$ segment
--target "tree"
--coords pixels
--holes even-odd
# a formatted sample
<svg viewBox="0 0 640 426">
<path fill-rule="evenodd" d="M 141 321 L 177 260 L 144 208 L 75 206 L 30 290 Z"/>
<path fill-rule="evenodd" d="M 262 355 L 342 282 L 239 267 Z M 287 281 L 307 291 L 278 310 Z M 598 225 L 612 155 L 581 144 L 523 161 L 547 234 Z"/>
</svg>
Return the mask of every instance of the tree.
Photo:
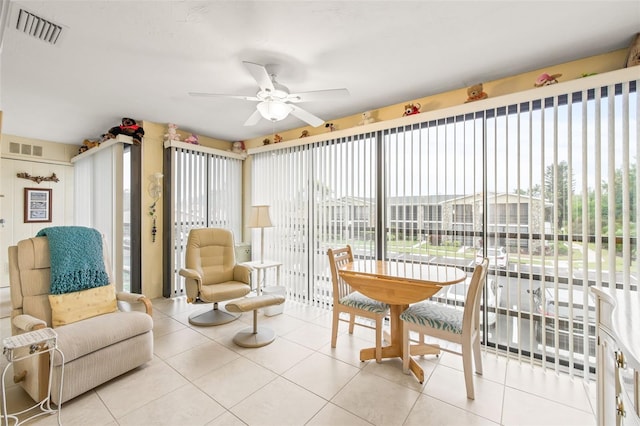
<svg viewBox="0 0 640 426">
<path fill-rule="evenodd" d="M 609 213 L 608 209 L 609 199 L 609 192 L 613 189 L 615 196 L 615 226 L 617 235 L 622 235 L 623 205 L 623 170 L 619 167 L 615 172 L 614 182 L 611 184 L 606 181 L 602 181 L 599 210 L 601 215 L 601 227 L 606 234 L 608 227 L 608 221 Z M 590 188 L 586 194 L 578 194 L 573 197 L 573 210 L 572 215 L 574 233 L 581 233 L 582 223 L 585 219 L 588 223 L 588 233 L 595 236 L 595 224 L 596 213 L 595 190 Z M 628 177 L 629 183 L 628 194 L 629 192 L 629 205 L 630 225 L 633 230 L 635 228 L 637 220 L 636 209 L 637 205 L 636 184 L 637 165 L 634 163 L 630 165 Z M 587 203 L 587 215 L 583 217 L 582 208 L 583 203 Z"/>
<path fill-rule="evenodd" d="M 545 173 L 544 181 L 545 199 L 555 204 L 558 214 L 558 220 L 556 225 L 559 229 L 566 226 L 570 217 L 570 213 L 568 209 L 569 199 L 573 194 L 575 190 L 575 180 L 573 176 L 569 176 L 568 165 L 565 160 L 559 163 L 547 166 Z"/>
<path fill-rule="evenodd" d="M 603 221 L 608 221 L 608 198 L 610 190 L 614 191 L 615 205 L 614 209 L 615 213 L 616 234 L 621 235 L 622 231 L 623 209 L 623 170 L 619 168 L 615 170 L 614 182 L 611 184 L 605 181 L 602 182 L 602 207 Z M 636 180 L 637 168 L 635 163 L 630 165 L 628 177 L 629 185 L 628 189 L 630 222 L 633 224 L 637 221 L 636 212 L 637 201 L 636 192 Z"/>
<path fill-rule="evenodd" d="M 587 194 L 578 194 L 573 196 L 573 210 L 571 215 L 571 219 L 573 224 L 573 233 L 582 235 L 582 227 L 583 221 L 586 221 L 587 227 L 586 235 L 595 235 L 595 191 L 592 189 L 588 189 Z M 587 214 L 583 216 L 583 203 L 587 203 Z"/>
<path fill-rule="evenodd" d="M 527 195 L 531 197 L 539 197 L 541 193 L 541 187 L 539 184 L 535 184 L 534 186 L 526 190 L 522 189 L 518 189 L 514 190 L 514 193 L 517 194 L 523 195 Z"/>
</svg>

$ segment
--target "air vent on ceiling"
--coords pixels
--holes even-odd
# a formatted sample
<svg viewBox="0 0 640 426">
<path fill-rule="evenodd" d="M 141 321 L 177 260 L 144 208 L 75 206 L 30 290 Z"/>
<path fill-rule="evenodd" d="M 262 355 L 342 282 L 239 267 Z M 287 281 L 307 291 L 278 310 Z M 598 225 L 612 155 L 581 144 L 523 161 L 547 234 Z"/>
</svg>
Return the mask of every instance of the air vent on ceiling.
<svg viewBox="0 0 640 426">
<path fill-rule="evenodd" d="M 10 153 L 15 154 L 19 154 L 20 152 L 20 143 L 10 142 L 9 149 Z"/>
<path fill-rule="evenodd" d="M 37 16 L 23 9 L 19 9 L 18 18 L 16 24 L 16 29 L 26 34 L 51 44 L 56 44 L 62 31 L 62 26 L 56 24 L 43 18 Z"/>
</svg>

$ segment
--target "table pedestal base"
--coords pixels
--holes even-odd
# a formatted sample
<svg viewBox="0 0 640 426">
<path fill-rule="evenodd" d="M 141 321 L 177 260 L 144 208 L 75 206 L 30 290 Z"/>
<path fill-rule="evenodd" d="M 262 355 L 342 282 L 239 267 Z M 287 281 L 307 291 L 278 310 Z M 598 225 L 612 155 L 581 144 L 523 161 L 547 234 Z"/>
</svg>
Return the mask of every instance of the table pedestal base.
<svg viewBox="0 0 640 426">
<path fill-rule="evenodd" d="M 438 345 L 412 345 L 410 350 L 412 355 L 440 355 L 440 349 Z M 403 358 L 403 354 L 402 347 L 388 346 L 382 347 L 382 358 L 393 358 L 397 357 L 401 359 Z M 413 373 L 420 383 L 424 383 L 424 372 L 422 368 L 412 357 L 409 361 L 409 370 Z M 365 348 L 360 351 L 360 360 L 363 361 L 375 359 L 375 347 L 373 348 Z"/>
<path fill-rule="evenodd" d="M 408 305 L 391 305 L 390 315 L 391 319 L 390 330 L 390 334 L 385 336 L 385 340 L 389 341 L 392 345 L 382 347 L 382 353 L 381 358 L 403 358 L 402 326 L 402 322 L 399 318 L 400 313 L 407 309 Z M 410 351 L 411 355 L 425 355 L 429 354 L 436 355 L 440 355 L 440 349 L 439 345 L 428 345 L 422 344 L 410 345 Z M 409 369 L 416 377 L 420 383 L 424 383 L 424 372 L 421 366 L 415 360 L 409 359 Z M 376 358 L 375 353 L 375 347 L 371 348 L 365 348 L 360 351 L 360 360 L 364 361 Z"/>
<path fill-rule="evenodd" d="M 442 287 L 462 282 L 467 278 L 467 273 L 458 268 L 451 266 L 411 263 L 377 260 L 350 261 L 338 268 L 338 273 L 342 279 L 357 291 L 370 298 L 389 304 L 390 308 L 390 334 L 385 336 L 385 340 L 389 340 L 390 345 L 381 348 L 382 358 L 393 358 L 397 357 L 402 359 L 405 345 L 404 340 L 403 326 L 400 316 L 412 303 L 417 303 L 429 298 L 438 292 Z M 436 346 L 425 345 L 422 336 L 418 345 L 411 345 L 408 349 L 412 355 L 439 354 L 440 348 Z M 424 382 L 424 372 L 417 362 L 410 358 L 407 370 L 413 372 L 420 382 Z M 361 361 L 375 359 L 375 348 L 361 349 L 360 356 Z"/>
</svg>

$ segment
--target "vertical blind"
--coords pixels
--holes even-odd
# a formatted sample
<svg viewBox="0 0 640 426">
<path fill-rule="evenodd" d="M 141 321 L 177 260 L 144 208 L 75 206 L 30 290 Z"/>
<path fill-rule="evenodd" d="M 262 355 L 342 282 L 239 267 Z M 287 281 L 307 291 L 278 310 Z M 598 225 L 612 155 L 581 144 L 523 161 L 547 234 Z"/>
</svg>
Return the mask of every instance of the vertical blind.
<svg viewBox="0 0 640 426">
<path fill-rule="evenodd" d="M 242 160 L 228 156 L 221 151 L 200 147 L 190 149 L 172 146 L 170 152 L 171 205 L 169 215 L 171 226 L 170 240 L 174 248 L 169 248 L 170 261 L 168 266 L 170 281 L 170 297 L 184 295 L 184 282 L 177 272 L 184 267 L 185 250 L 189 232 L 193 228 L 217 227 L 232 230 L 236 244 L 241 237 L 242 223 Z"/>
<path fill-rule="evenodd" d="M 74 223 L 80 226 L 93 227 L 104 235 L 109 248 L 113 271 L 123 271 L 123 232 L 124 226 L 123 205 L 123 142 L 112 141 L 104 144 L 98 149 L 88 151 L 84 155 L 73 159 L 75 177 L 74 182 L 74 198 L 75 202 L 74 211 Z M 115 277 L 118 292 L 122 291 L 123 276 Z"/>
<path fill-rule="evenodd" d="M 487 170 L 495 170 L 495 177 L 487 176 L 488 192 L 507 192 L 515 197 L 515 203 L 493 205 L 496 214 L 488 224 L 488 239 L 492 236 L 510 249 L 509 273 L 503 278 L 503 301 L 500 313 L 509 320 L 496 322 L 496 336 L 488 336 L 487 341 L 531 360 L 536 359 L 556 370 L 567 367 L 571 373 L 594 371 L 595 365 L 595 305 L 587 287 L 592 285 L 627 291 L 630 297 L 638 297 L 637 228 L 637 197 L 638 111 L 637 80 L 630 80 L 547 97 L 486 111 Z M 501 230 L 501 221 L 519 225 L 519 231 L 511 226 Z"/>
<path fill-rule="evenodd" d="M 271 206 L 271 214 L 274 227 L 265 232 L 265 257 L 282 262 L 284 271 L 281 278 L 290 298 L 318 306 L 330 307 L 332 297 L 330 275 L 326 253 L 329 247 L 352 242 L 355 257 L 373 257 L 375 253 L 376 229 L 376 144 L 373 135 L 365 134 L 354 137 L 328 140 L 313 145 L 296 147 L 277 151 L 276 155 L 264 153 L 253 156 L 253 204 L 267 204 Z M 251 239 L 255 244 L 259 242 L 259 237 Z"/>
<path fill-rule="evenodd" d="M 483 297 L 483 342 L 494 351 L 510 353 L 518 359 L 585 376 L 595 368 L 595 312 L 589 286 L 618 288 L 637 298 L 640 266 L 637 261 L 638 201 L 637 155 L 639 151 L 637 77 L 629 69 L 494 99 L 461 107 L 421 114 L 423 121 L 309 144 L 255 152 L 253 166 L 253 203 L 271 205 L 274 227 L 265 233 L 265 257 L 284 262 L 283 280 L 290 297 L 318 306 L 330 307 L 331 290 L 325 251 L 330 246 L 353 245 L 356 256 L 411 262 L 451 264 L 470 272 L 482 257 L 490 257 L 490 273 Z M 433 297 L 445 303 L 463 305 L 467 282 L 441 291 Z"/>
</svg>

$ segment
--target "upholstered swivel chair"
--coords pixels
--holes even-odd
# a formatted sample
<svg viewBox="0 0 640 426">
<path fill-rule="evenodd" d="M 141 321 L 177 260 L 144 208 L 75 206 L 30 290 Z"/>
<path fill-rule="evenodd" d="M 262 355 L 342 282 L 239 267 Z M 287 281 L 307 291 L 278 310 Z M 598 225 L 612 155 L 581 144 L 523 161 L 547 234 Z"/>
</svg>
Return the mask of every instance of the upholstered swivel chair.
<svg viewBox="0 0 640 426">
<path fill-rule="evenodd" d="M 200 326 L 209 326 L 225 324 L 238 318 L 242 313 L 230 313 L 219 306 L 219 302 L 240 298 L 248 294 L 250 290 L 251 268 L 236 263 L 234 241 L 232 232 L 228 230 L 219 228 L 201 228 L 191 230 L 188 237 L 185 260 L 185 268 L 180 270 L 179 274 L 185 277 L 187 299 L 188 303 L 213 303 L 213 309 L 192 314 L 189 318 L 189 323 Z"/>
<path fill-rule="evenodd" d="M 376 361 L 381 363 L 382 349 L 383 320 L 389 310 L 389 305 L 372 299 L 352 289 L 338 274 L 338 268 L 345 264 L 353 261 L 352 248 L 348 245 L 346 247 L 337 249 L 328 249 L 328 255 L 333 287 L 333 314 L 331 348 L 336 348 L 339 321 L 344 321 L 349 323 L 349 334 L 353 334 L 354 326 L 357 325 L 368 328 L 374 329 L 376 333 Z M 356 321 L 356 316 L 368 318 L 375 321 L 375 326 L 373 327 L 365 323 Z M 349 316 L 349 321 L 340 317 L 340 313 L 347 313 Z"/>
<path fill-rule="evenodd" d="M 472 364 L 475 359 L 475 370 L 477 374 L 482 375 L 482 362 L 480 348 L 480 323 L 479 319 L 481 295 L 485 284 L 489 260 L 485 257 L 482 262 L 477 265 L 473 273 L 464 306 L 464 310 L 457 309 L 451 306 L 429 301 L 413 304 L 400 315 L 403 325 L 404 338 L 403 361 L 403 369 L 407 374 L 409 370 L 410 348 L 414 350 L 414 354 L 420 354 L 420 346 L 428 346 L 424 341 L 417 345 L 410 345 L 410 331 L 418 332 L 423 340 L 422 334 L 456 343 L 461 346 L 461 353 L 440 346 L 440 350 L 462 355 L 466 389 L 468 399 L 475 399 L 472 371 Z"/>
</svg>

